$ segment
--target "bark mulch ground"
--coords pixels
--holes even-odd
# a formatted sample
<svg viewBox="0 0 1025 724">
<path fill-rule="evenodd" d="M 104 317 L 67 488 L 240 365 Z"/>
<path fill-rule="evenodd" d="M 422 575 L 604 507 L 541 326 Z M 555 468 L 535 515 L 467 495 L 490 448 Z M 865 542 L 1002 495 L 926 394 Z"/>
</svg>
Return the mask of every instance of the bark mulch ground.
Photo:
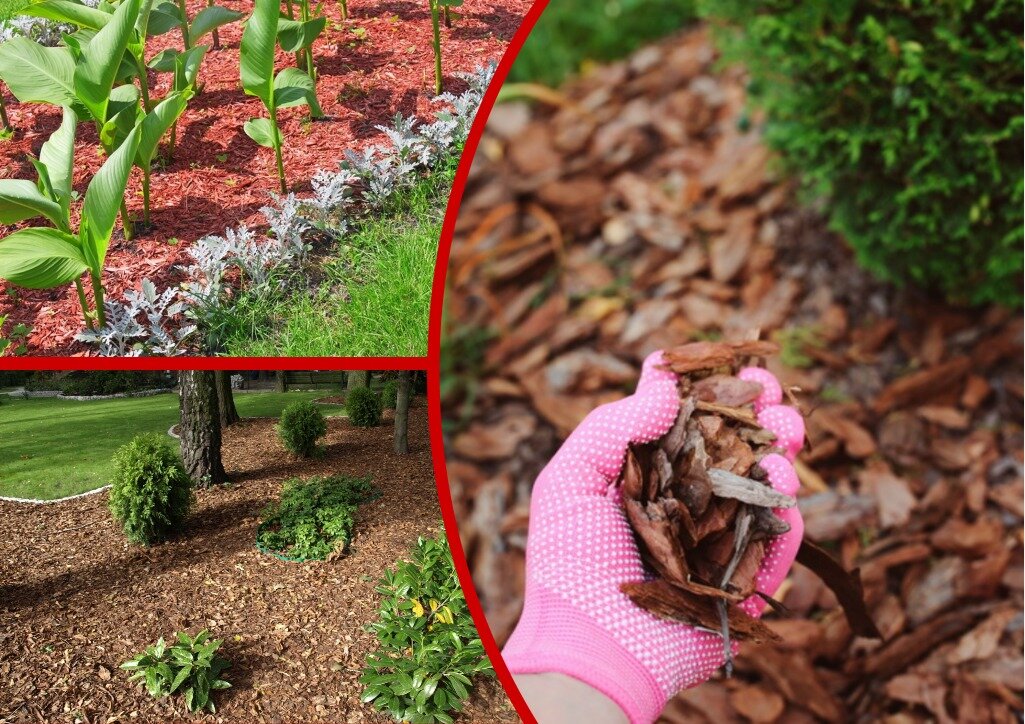
<svg viewBox="0 0 1025 724">
<path fill-rule="evenodd" d="M 470 178 L 452 250 L 446 302 L 450 331 L 444 349 L 448 469 L 465 549 L 492 630 L 502 643 L 516 623 L 522 606 L 523 562 L 531 484 L 565 437 L 597 404 L 624 396 L 648 352 L 697 339 L 747 339 L 753 332 L 780 342 L 784 352 L 768 366 L 788 385 L 796 386 L 808 426 L 809 444 L 798 461 L 806 536 L 861 569 L 870 611 L 886 639 L 882 643 L 853 637 L 833 597 L 809 571 L 797 565 L 778 595 L 794 615 L 765 617 L 783 643 L 742 647 L 734 679 L 713 681 L 677 696 L 664 713 L 667 721 L 889 721 L 1020 721 L 1022 706 L 1022 317 L 1000 307 L 966 310 L 880 284 L 858 269 L 849 250 L 817 213 L 795 202 L 792 185 L 773 176 L 772 157 L 759 140 L 760 119 L 745 112 L 743 72 L 718 70 L 707 33 L 697 30 L 647 48 L 566 87 L 556 106 L 500 105 L 491 118 Z"/>
<path fill-rule="evenodd" d="M 266 115 L 259 100 L 242 93 L 239 80 L 238 58 L 242 24 L 234 23 L 220 29 L 221 49 L 208 51 L 199 75 L 204 91 L 191 101 L 179 125 L 174 159 L 164 170 L 154 169 L 151 192 L 153 229 L 141 230 L 133 241 L 125 242 L 118 227 L 109 254 L 103 282 L 109 296 L 116 300 L 147 276 L 161 289 L 180 281 L 182 273 L 173 267 L 190 261 L 185 251 L 198 238 L 244 222 L 264 227 L 259 209 L 269 201 L 268 193 L 277 190 L 273 151 L 256 145 L 241 129 L 246 119 Z M 309 181 L 318 169 L 336 170 L 346 150 L 358 150 L 385 140 L 374 125 L 387 124 L 397 112 L 430 121 L 440 106 L 433 103 L 433 60 L 431 23 L 427 3 L 402 0 L 355 0 L 348 21 L 341 22 L 337 2 L 323 3 L 329 24 L 315 46 L 315 60 L 319 73 L 318 98 L 327 118 L 308 123 L 303 108 L 283 110 L 284 164 L 292 191 L 310 191 Z M 498 61 L 529 7 L 528 0 L 476 0 L 459 9 L 463 16 L 442 32 L 445 89 L 456 93 L 466 88 L 455 72 L 469 72 L 490 60 Z M 29 354 L 84 354 L 89 348 L 72 340 L 81 327 L 79 304 L 73 287 L 36 291 L 13 288 L 0 280 L 0 315 L 9 314 L 7 330 L 19 323 L 30 325 Z M 16 131 L 14 139 L 0 144 L 0 178 L 35 178 L 28 159 L 60 124 L 61 110 L 50 106 L 18 103 L 8 94 L 4 96 Z M 75 189 L 81 194 L 102 162 L 94 128 L 80 123 L 76 145 Z M 126 195 L 130 211 L 141 220 L 141 172 L 135 170 Z M 175 31 L 149 40 L 147 51 L 151 56 L 167 47 L 181 47 L 181 36 Z M 170 81 L 169 74 L 150 74 L 153 98 L 163 98 Z M 246 0 L 224 0 L 220 4 L 248 14 L 253 4 Z M 279 50 L 277 68 L 295 64 L 295 58 Z M 190 18 L 206 5 L 205 0 L 188 0 Z M 0 226 L 0 237 L 15 228 Z"/>
<path fill-rule="evenodd" d="M 418 536 L 432 534 L 439 520 L 425 413 L 411 414 L 408 457 L 393 454 L 391 426 L 360 430 L 339 419 L 329 419 L 325 456 L 310 462 L 290 459 L 275 436 L 271 419 L 244 420 L 228 429 L 224 444 L 225 463 L 232 480 L 231 485 L 197 492 L 197 502 L 184 531 L 169 542 L 147 549 L 127 545 L 106 509 L 107 493 L 64 503 L 39 506 L 0 504 L 5 533 L 0 542 L 0 722 L 69 722 L 166 721 L 188 717 L 180 697 L 155 700 L 128 682 L 118 665 L 163 635 L 206 628 L 225 641 L 222 650 L 233 665 L 226 675 L 234 687 L 217 695 L 217 715 L 196 716 L 208 721 L 329 722 L 388 721 L 360 702 L 359 674 L 376 638 L 364 628 L 375 619 L 380 597 L 373 590 L 384 569 L 405 555 Z M 332 473 L 372 476 L 383 497 L 360 508 L 350 554 L 332 563 L 291 564 L 257 552 L 254 542 L 261 509 L 278 494 L 284 479 Z M 476 688 L 462 722 L 515 718 L 499 685 L 486 682 Z"/>
</svg>

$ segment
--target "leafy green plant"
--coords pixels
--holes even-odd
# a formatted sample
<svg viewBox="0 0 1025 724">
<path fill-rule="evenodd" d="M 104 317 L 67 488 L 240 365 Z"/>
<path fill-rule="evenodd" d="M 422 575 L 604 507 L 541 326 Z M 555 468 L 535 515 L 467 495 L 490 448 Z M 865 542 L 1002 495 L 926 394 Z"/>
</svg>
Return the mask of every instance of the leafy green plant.
<svg viewBox="0 0 1025 724">
<path fill-rule="evenodd" d="M 780 153 L 787 167 L 804 179 L 810 194 L 827 198 L 830 221 L 855 249 L 859 262 L 878 276 L 897 283 L 910 282 L 942 292 L 956 302 L 1022 304 L 1023 226 L 1021 3 L 1003 0 L 986 3 L 909 3 L 902 0 L 867 1 L 731 0 L 704 4 L 703 12 L 723 28 L 720 38 L 727 58 L 743 62 L 751 76 L 751 96 L 767 113 L 766 139 Z"/>
<path fill-rule="evenodd" d="M 376 391 L 368 387 L 358 387 L 348 391 L 345 403 L 346 414 L 353 425 L 360 427 L 372 427 L 380 424 L 382 411 L 381 404 L 381 398 Z"/>
<path fill-rule="evenodd" d="M 282 194 L 288 192 L 282 156 L 283 139 L 278 122 L 278 109 L 307 104 L 313 117 L 324 115 L 316 99 L 314 80 L 299 68 L 286 68 L 275 75 L 274 66 L 280 15 L 278 0 L 255 0 L 254 10 L 247 23 L 241 40 L 240 61 L 241 82 L 245 93 L 259 98 L 267 111 L 269 117 L 249 119 L 243 127 L 248 136 L 260 145 L 274 149 L 277 173 Z"/>
<path fill-rule="evenodd" d="M 13 354 L 19 356 L 26 354 L 28 350 L 27 343 L 27 338 L 31 328 L 24 324 L 16 324 L 8 333 L 7 337 L 0 336 L 0 355 L 3 355 L 10 348 Z M 0 330 L 7 321 L 7 315 L 0 315 Z"/>
<path fill-rule="evenodd" d="M 435 94 L 439 95 L 443 92 L 442 58 L 440 27 L 440 17 L 443 12 L 446 26 L 450 26 L 450 8 L 462 6 L 464 0 L 428 0 L 432 23 L 435 81 Z"/>
<path fill-rule="evenodd" d="M 292 479 L 284 484 L 280 500 L 267 506 L 263 513 L 257 536 L 257 547 L 287 560 L 299 561 L 327 559 L 333 553 L 340 553 L 346 550 L 351 539 L 358 505 L 370 501 L 377 495 L 369 478 L 340 476 L 315 477 L 308 480 Z"/>
<path fill-rule="evenodd" d="M 368 627 L 378 638 L 379 648 L 369 655 L 360 681 L 364 684 L 363 701 L 401 721 L 452 724 L 451 713 L 460 711 L 478 674 L 494 674 L 466 605 L 443 529 L 435 538 L 419 538 L 410 560 L 398 562 L 394 568 L 386 571 L 376 590 L 383 597 L 378 621 Z"/>
<path fill-rule="evenodd" d="M 129 541 L 146 545 L 161 541 L 171 532 L 179 528 L 185 519 L 193 500 L 192 483 L 181 462 L 178 454 L 159 434 L 139 435 L 115 453 L 113 461 L 115 467 L 109 501 L 109 507 L 113 516 L 121 525 Z"/>
<path fill-rule="evenodd" d="M 183 632 L 176 632 L 177 642 L 169 645 L 161 638 L 142 653 L 121 664 L 121 668 L 132 672 L 129 681 L 141 680 L 151 696 L 158 698 L 178 692 L 183 694 L 186 706 L 191 713 L 206 709 L 213 714 L 217 711 L 210 696 L 212 691 L 230 688 L 231 684 L 220 675 L 231 666 L 230 661 L 216 654 L 222 643 L 222 639 L 211 639 L 207 630 L 202 630 L 194 638 Z"/>
<path fill-rule="evenodd" d="M 106 325 L 101 277 L 108 247 L 129 175 L 139 144 L 140 130 L 133 128 L 92 179 L 86 191 L 77 235 L 72 233 L 70 215 L 75 127 L 78 120 L 73 110 L 66 105 L 62 124 L 43 146 L 38 160 L 32 160 L 39 177 L 37 184 L 22 180 L 5 180 L 0 183 L 0 222 L 11 223 L 42 216 L 52 222 L 56 228 L 34 227 L 17 230 L 0 241 L 0 277 L 14 284 L 31 289 L 47 289 L 75 282 L 86 326 L 92 329 L 94 316 L 102 327 Z M 95 310 L 90 312 L 80 276 L 89 270 L 94 294 Z"/>
<path fill-rule="evenodd" d="M 381 388 L 381 405 L 383 409 L 391 410 L 395 409 L 397 401 L 398 382 L 394 379 L 390 379 L 385 381 Z"/>
<path fill-rule="evenodd" d="M 278 41 L 284 51 L 296 53 L 297 65 L 300 69 L 305 70 L 316 84 L 317 75 L 312 50 L 312 46 L 317 37 L 323 32 L 326 24 L 326 16 L 314 14 L 314 10 L 309 0 L 298 0 L 299 12 L 299 18 L 295 19 L 290 15 L 288 19 L 279 19 L 278 30 Z"/>
<path fill-rule="evenodd" d="M 285 408 L 276 427 L 280 439 L 287 450 L 294 454 L 305 457 L 310 457 L 317 451 L 317 440 L 325 435 L 327 431 L 326 421 L 319 407 L 311 401 L 298 401 Z"/>
</svg>

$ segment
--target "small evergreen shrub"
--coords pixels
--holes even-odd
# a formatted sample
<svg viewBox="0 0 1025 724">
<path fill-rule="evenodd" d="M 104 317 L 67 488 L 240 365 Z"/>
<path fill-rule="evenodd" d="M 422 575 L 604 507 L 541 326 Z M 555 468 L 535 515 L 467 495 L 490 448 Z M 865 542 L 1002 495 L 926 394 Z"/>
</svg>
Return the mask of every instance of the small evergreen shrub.
<svg viewBox="0 0 1025 724">
<path fill-rule="evenodd" d="M 351 538 L 358 506 L 377 497 L 370 478 L 339 476 L 315 477 L 308 480 L 292 479 L 284 484 L 280 500 L 267 506 L 263 513 L 257 536 L 257 547 L 287 560 L 301 561 L 326 559 L 333 553 L 346 551 Z"/>
<path fill-rule="evenodd" d="M 195 712 L 205 708 L 212 713 L 216 713 L 216 708 L 210 696 L 211 691 L 230 688 L 231 684 L 220 678 L 221 673 L 230 666 L 230 661 L 215 654 L 223 642 L 219 639 L 211 639 L 205 629 L 193 638 L 183 632 L 176 633 L 177 642 L 168 646 L 162 637 L 144 652 L 121 664 L 121 668 L 132 672 L 130 680 L 142 680 L 151 696 L 158 698 L 178 692 L 182 693 L 189 711 Z"/>
<path fill-rule="evenodd" d="M 385 381 L 381 389 L 381 406 L 383 410 L 394 410 L 396 407 L 398 387 L 398 383 L 395 379 L 390 379 Z"/>
<path fill-rule="evenodd" d="M 767 113 L 766 139 L 782 153 L 785 164 L 803 178 L 812 194 L 826 197 L 832 224 L 853 245 L 860 263 L 881 277 L 899 283 L 906 281 L 941 291 L 958 302 L 1021 304 L 1023 259 L 1023 151 L 1021 31 L 1022 5 L 1008 0 L 987 2 L 829 1 L 772 0 L 705 2 L 701 11 L 726 30 L 721 37 L 726 58 L 742 61 L 751 75 L 750 95 Z"/>
<path fill-rule="evenodd" d="M 365 685 L 362 700 L 389 714 L 398 721 L 452 723 L 451 712 L 460 712 L 476 675 L 494 673 L 467 608 L 454 566 L 445 533 L 442 529 L 435 538 L 420 538 L 413 549 L 411 560 L 399 562 L 385 573 L 376 590 L 383 596 L 378 621 L 368 627 L 378 638 L 379 648 L 369 655 L 360 681 Z"/>
<path fill-rule="evenodd" d="M 179 455 L 162 436 L 155 434 L 139 435 L 115 453 L 113 460 L 115 467 L 109 501 L 109 507 L 114 518 L 123 528 L 125 535 L 131 542 L 146 545 L 158 542 L 180 527 L 187 515 L 193 499 L 192 482 L 182 466 Z"/>
<path fill-rule="evenodd" d="M 349 391 L 346 398 L 346 412 L 351 423 L 360 427 L 371 427 L 380 424 L 382 411 L 381 399 L 377 392 L 369 387 L 358 387 Z"/>
<path fill-rule="evenodd" d="M 317 440 L 325 435 L 327 431 L 326 421 L 318 406 L 312 402 L 306 401 L 297 401 L 284 409 L 276 428 L 280 439 L 286 449 L 294 454 L 305 457 L 310 457 L 317 451 Z"/>
</svg>

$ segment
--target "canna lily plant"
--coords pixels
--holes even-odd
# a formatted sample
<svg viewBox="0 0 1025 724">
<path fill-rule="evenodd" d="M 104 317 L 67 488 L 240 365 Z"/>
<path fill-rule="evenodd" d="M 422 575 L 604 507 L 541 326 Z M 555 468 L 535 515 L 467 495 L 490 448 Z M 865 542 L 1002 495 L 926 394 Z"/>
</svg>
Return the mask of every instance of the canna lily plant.
<svg viewBox="0 0 1025 724">
<path fill-rule="evenodd" d="M 298 0 L 299 10 L 299 19 L 289 18 L 280 18 L 278 22 L 278 40 L 283 50 L 296 53 L 297 67 L 306 71 L 315 82 L 317 78 L 316 68 L 314 62 L 312 48 L 314 42 L 324 30 L 326 23 L 326 17 L 322 15 L 314 17 L 310 0 Z"/>
<path fill-rule="evenodd" d="M 288 193 L 282 157 L 283 138 L 279 127 L 277 113 L 280 108 L 308 105 L 312 116 L 316 117 L 324 115 L 316 99 L 314 80 L 299 68 L 286 68 L 275 75 L 274 66 L 280 16 L 280 0 L 255 0 L 254 10 L 246 24 L 241 41 L 240 62 L 241 81 L 245 93 L 259 98 L 267 109 L 268 117 L 249 119 L 244 126 L 245 133 L 258 144 L 274 149 L 277 173 L 282 193 Z"/>
<path fill-rule="evenodd" d="M 71 227 L 70 212 L 75 131 L 78 119 L 71 106 L 65 106 L 62 125 L 42 146 L 38 159 L 32 159 L 39 176 L 36 185 L 26 180 L 0 180 L 0 222 L 9 224 L 44 216 L 54 227 L 32 227 L 18 230 L 0 240 L 0 277 L 13 284 L 31 289 L 51 289 L 74 281 L 87 328 L 93 328 L 94 318 L 102 328 L 105 324 L 103 290 L 101 278 L 106 255 L 131 168 L 138 149 L 141 133 L 140 127 L 133 129 L 104 163 L 88 185 L 76 234 Z M 90 312 L 81 278 L 84 271 L 89 271 L 96 308 Z"/>
<path fill-rule="evenodd" d="M 443 88 L 442 63 L 441 36 L 440 32 L 441 16 L 443 12 L 446 27 L 451 27 L 450 8 L 462 6 L 464 0 L 428 0 L 430 8 L 432 22 L 435 80 L 435 95 L 441 95 Z"/>
</svg>

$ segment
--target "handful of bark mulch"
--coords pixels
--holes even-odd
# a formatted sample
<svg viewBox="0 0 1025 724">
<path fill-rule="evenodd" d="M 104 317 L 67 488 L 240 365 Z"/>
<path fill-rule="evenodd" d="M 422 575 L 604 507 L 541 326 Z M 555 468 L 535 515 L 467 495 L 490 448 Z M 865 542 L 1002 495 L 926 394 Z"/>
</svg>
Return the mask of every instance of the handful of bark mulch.
<svg viewBox="0 0 1025 724">
<path fill-rule="evenodd" d="M 796 499 L 773 490 L 758 462 L 766 455 L 777 451 L 774 434 L 759 425 L 752 406 L 763 386 L 734 376 L 746 360 L 774 355 L 777 345 L 762 341 L 732 343 L 699 342 L 678 347 L 664 353 L 668 368 L 677 374 L 681 402 L 678 417 L 666 435 L 652 443 L 630 446 L 621 480 L 622 502 L 645 561 L 659 575 L 651 581 L 624 584 L 621 589 L 639 606 L 657 615 L 722 633 L 727 676 L 732 670 L 730 639 L 764 641 L 778 638 L 769 627 L 735 605 L 756 594 L 780 611 L 782 606 L 756 587 L 756 580 L 769 540 L 791 529 L 772 509 L 795 507 Z M 815 572 L 837 596 L 855 634 L 881 638 L 865 607 L 858 571 L 846 572 L 827 552 L 803 540 L 797 560 Z"/>
</svg>

